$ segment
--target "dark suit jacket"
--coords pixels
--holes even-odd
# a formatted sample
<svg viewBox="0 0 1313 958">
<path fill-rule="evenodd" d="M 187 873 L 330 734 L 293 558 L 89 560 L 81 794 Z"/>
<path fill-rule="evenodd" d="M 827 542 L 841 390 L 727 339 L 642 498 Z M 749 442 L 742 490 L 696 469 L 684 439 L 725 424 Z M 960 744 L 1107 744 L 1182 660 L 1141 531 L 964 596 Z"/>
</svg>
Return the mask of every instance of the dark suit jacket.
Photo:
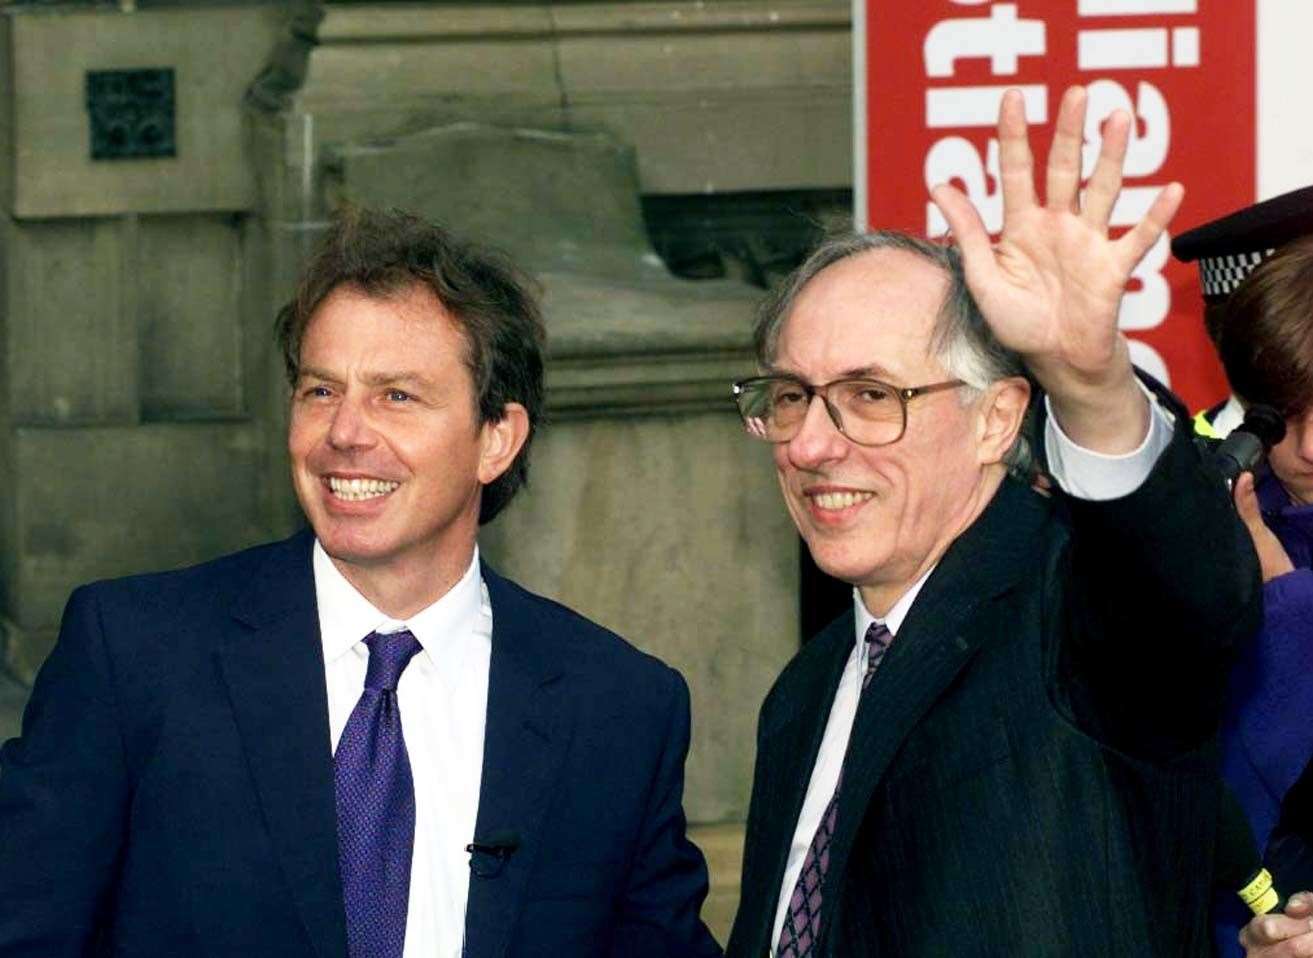
<svg viewBox="0 0 1313 958">
<path fill-rule="evenodd" d="M 184 571 L 95 584 L 76 590 L 67 607 L 58 644 L 36 681 L 21 736 L 0 751 L 0 957 L 46 958 L 77 955 L 346 957 L 344 908 L 339 877 L 327 702 L 308 533 Z M 678 674 L 560 605 L 530 594 L 484 567 L 494 620 L 483 774 L 476 833 L 482 838 L 499 831 L 518 832 L 521 845 L 497 875 L 471 878 L 466 925 L 467 956 L 681 956 L 719 953 L 697 915 L 708 884 L 703 856 L 686 840 L 681 788 L 689 725 L 687 688 Z"/>
<path fill-rule="evenodd" d="M 1134 494 L 1108 503 L 1047 499 L 1008 479 L 979 519 L 951 546 L 925 584 L 860 705 L 849 745 L 826 884 L 820 954 L 849 958 L 1202 955 L 1209 951 L 1207 915 L 1217 795 L 1212 741 L 1230 648 L 1258 625 L 1259 579 L 1253 551 L 1220 483 L 1205 476 L 1186 430 L 1180 428 L 1150 476 Z M 756 958 L 767 950 L 786 858 L 842 667 L 855 638 L 851 611 L 805 646 L 780 677 L 761 708 L 755 778 L 747 828 L 742 903 L 726 954 Z"/>
</svg>

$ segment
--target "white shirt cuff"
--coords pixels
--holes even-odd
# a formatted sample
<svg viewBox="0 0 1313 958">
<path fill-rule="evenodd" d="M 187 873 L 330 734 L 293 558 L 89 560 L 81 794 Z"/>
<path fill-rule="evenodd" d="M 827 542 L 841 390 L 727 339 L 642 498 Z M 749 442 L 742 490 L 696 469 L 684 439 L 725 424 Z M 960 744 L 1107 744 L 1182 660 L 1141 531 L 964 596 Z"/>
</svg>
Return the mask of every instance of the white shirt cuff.
<svg viewBox="0 0 1313 958">
<path fill-rule="evenodd" d="M 1126 454 L 1108 455 L 1087 449 L 1077 444 L 1061 430 L 1046 395 L 1045 445 L 1050 474 L 1062 489 L 1073 497 L 1094 501 L 1116 499 L 1134 492 L 1147 478 L 1163 451 L 1170 443 L 1174 427 L 1171 414 L 1161 406 L 1152 392 L 1137 380 L 1137 384 L 1148 399 L 1151 412 L 1147 433 L 1138 448 Z"/>
</svg>

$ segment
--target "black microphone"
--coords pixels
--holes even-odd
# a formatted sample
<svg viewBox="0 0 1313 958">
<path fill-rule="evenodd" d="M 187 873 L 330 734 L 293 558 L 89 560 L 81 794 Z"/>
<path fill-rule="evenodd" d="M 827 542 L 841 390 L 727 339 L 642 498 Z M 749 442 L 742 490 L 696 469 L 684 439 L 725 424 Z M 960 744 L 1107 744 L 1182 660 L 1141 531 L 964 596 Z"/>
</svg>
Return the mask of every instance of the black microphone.
<svg viewBox="0 0 1313 958">
<path fill-rule="evenodd" d="M 1213 463 L 1230 489 L 1243 472 L 1255 470 L 1263 461 L 1267 452 L 1284 438 L 1286 430 L 1285 421 L 1277 411 L 1269 406 L 1257 404 L 1248 408 L 1242 423 L 1225 438 L 1213 453 Z"/>
<path fill-rule="evenodd" d="M 1216 883 L 1236 894 L 1252 914 L 1259 915 L 1283 911 L 1285 901 L 1275 886 L 1270 872 L 1264 867 L 1257 849 L 1252 829 L 1242 807 L 1229 789 L 1223 785 L 1219 788 L 1220 800 L 1216 847 Z"/>
<path fill-rule="evenodd" d="M 510 830 L 500 830 L 489 833 L 484 839 L 477 838 L 464 849 L 471 855 L 470 868 L 474 875 L 483 878 L 493 878 L 500 874 L 506 863 L 520 846 L 520 837 L 517 831 Z"/>
</svg>

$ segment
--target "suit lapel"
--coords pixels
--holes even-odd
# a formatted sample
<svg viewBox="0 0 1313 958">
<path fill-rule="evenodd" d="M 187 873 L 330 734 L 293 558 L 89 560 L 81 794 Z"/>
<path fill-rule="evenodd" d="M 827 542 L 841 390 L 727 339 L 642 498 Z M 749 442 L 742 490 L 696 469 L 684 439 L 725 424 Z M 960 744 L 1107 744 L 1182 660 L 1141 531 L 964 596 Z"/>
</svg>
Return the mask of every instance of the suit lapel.
<svg viewBox="0 0 1313 958">
<path fill-rule="evenodd" d="M 486 567 L 482 568 L 493 611 L 493 632 L 482 778 L 475 835 L 483 843 L 498 833 L 515 835 L 519 846 L 505 865 L 482 876 L 472 870 L 467 908 L 465 955 L 481 958 L 496 958 L 506 952 L 514 932 L 527 880 L 533 865 L 544 815 L 569 745 L 573 719 L 567 678 L 563 677 L 557 636 L 544 634 L 533 599 Z"/>
<path fill-rule="evenodd" d="M 776 693 L 770 714 L 764 717 L 761 738 L 760 776 L 753 804 L 760 809 L 754 828 L 757 836 L 746 851 L 742 897 L 745 917 L 755 906 L 752 954 L 767 946 L 789 851 L 837 687 L 854 640 L 854 616 L 850 609 L 813 638 L 799 654 Z"/>
<path fill-rule="evenodd" d="M 874 794 L 904 740 L 996 629 L 988 605 L 1024 576 L 1033 574 L 1040 527 L 1050 513 L 1050 503 L 1008 479 L 979 519 L 949 549 L 927 581 L 859 705 L 845 761 L 835 833 L 831 844 L 826 900 L 835 904 L 856 835 Z M 828 906 L 824 915 L 826 927 L 832 923 L 836 909 Z"/>
<path fill-rule="evenodd" d="M 312 536 L 304 533 L 278 546 L 265 566 L 237 599 L 226 639 L 217 656 L 272 843 L 302 923 L 319 958 L 346 958 L 344 905 L 339 877 L 334 787 L 326 689 L 311 560 Z"/>
</svg>

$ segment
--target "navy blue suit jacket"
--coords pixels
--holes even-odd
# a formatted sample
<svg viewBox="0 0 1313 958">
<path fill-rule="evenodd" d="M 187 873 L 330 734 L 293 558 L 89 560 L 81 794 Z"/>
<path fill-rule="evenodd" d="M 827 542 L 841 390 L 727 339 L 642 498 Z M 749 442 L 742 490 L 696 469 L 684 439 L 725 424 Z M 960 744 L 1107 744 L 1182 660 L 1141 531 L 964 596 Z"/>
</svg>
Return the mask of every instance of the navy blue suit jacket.
<svg viewBox="0 0 1313 958">
<path fill-rule="evenodd" d="M 99 583 L 76 590 L 66 608 L 59 641 L 36 682 L 20 737 L 0 749 L 0 957 L 60 958 L 73 955 L 346 957 L 325 679 L 311 564 L 312 537 L 304 534 L 178 572 Z M 708 885 L 703 857 L 686 839 L 682 802 L 683 766 L 689 738 L 688 692 L 679 674 L 557 603 L 530 594 L 484 567 L 494 618 L 484 762 L 476 835 L 516 832 L 520 845 L 503 867 L 470 877 L 466 956 L 671 956 L 719 954 L 697 914 Z"/>
</svg>

